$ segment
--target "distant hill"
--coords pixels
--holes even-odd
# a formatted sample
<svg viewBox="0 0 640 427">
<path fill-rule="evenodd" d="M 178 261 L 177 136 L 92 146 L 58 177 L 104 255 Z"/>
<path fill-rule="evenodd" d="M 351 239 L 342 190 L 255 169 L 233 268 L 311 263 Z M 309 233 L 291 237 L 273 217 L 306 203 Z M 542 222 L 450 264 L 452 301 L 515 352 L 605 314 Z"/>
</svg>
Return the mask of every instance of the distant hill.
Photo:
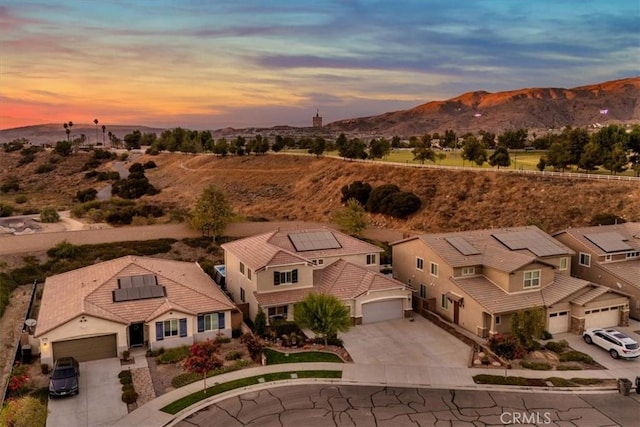
<svg viewBox="0 0 640 427">
<path fill-rule="evenodd" d="M 580 127 L 617 124 L 640 123 L 640 77 L 635 77 L 568 89 L 560 88 L 530 88 L 504 92 L 492 93 L 481 91 L 470 92 L 445 101 L 433 101 L 408 110 L 397 111 L 374 116 L 336 121 L 325 126 L 334 132 L 365 133 L 407 136 L 450 129 L 460 133 L 484 130 L 500 133 L 508 129 L 524 128 L 533 131 L 546 132 L 550 129 L 558 129 L 565 126 Z"/>
<path fill-rule="evenodd" d="M 39 145 L 50 144 L 54 145 L 57 141 L 66 140 L 67 137 L 62 123 L 51 124 L 34 125 L 8 129 L 0 130 L 0 144 L 11 141 L 17 138 L 26 138 L 33 144 Z M 106 129 L 106 133 L 111 132 L 121 139 L 127 134 L 137 130 L 143 133 L 155 132 L 159 135 L 164 129 L 141 126 L 129 125 L 109 125 Z M 96 132 L 96 128 L 94 124 L 74 124 L 71 129 L 72 135 L 77 136 L 84 134 L 88 137 L 88 143 L 95 144 Z M 103 138 L 102 130 L 100 124 L 98 124 L 98 142 L 102 142 Z M 105 135 L 105 140 L 108 141 L 108 135 Z"/>
</svg>

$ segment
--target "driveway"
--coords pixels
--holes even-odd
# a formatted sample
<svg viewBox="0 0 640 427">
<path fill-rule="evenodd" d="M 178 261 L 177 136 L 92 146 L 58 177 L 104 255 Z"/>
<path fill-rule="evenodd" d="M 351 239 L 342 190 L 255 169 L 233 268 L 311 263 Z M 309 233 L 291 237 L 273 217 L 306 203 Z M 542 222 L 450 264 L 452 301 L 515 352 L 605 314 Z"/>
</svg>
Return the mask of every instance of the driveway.
<svg viewBox="0 0 640 427">
<path fill-rule="evenodd" d="M 613 359 L 609 353 L 596 345 L 590 345 L 585 342 L 581 335 L 571 333 L 555 334 L 553 341 L 566 340 L 573 349 L 580 351 L 589 355 L 597 362 L 611 372 L 612 376 L 619 378 L 627 378 L 634 381 L 636 376 L 640 376 L 640 358 L 628 360 L 620 359 Z M 640 322 L 630 318 L 629 327 L 612 327 L 640 343 Z"/>
<path fill-rule="evenodd" d="M 357 364 L 377 365 L 391 365 L 433 367 L 454 367 L 467 368 L 470 356 L 470 347 L 419 315 L 414 315 L 413 319 L 402 319 L 355 326 L 348 332 L 340 336 L 344 342 L 344 346 Z"/>
<path fill-rule="evenodd" d="M 68 427 L 109 426 L 127 414 L 127 405 L 121 401 L 121 386 L 117 376 L 121 369 L 120 363 L 117 358 L 112 358 L 80 363 L 80 372 L 79 395 L 63 398 L 49 399 L 48 407 L 49 413 L 47 420 L 47 427 Z"/>
</svg>

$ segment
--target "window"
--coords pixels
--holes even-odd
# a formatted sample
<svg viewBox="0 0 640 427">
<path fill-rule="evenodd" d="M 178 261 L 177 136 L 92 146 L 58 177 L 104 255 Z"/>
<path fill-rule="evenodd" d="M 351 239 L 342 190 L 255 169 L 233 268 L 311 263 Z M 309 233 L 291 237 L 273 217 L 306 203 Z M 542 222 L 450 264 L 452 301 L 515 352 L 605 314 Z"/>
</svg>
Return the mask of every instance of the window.
<svg viewBox="0 0 640 427">
<path fill-rule="evenodd" d="M 317 259 L 314 261 L 316 265 L 324 265 L 324 259 Z"/>
<path fill-rule="evenodd" d="M 366 257 L 366 264 L 369 265 L 375 265 L 376 263 L 376 255 L 374 254 L 368 254 Z"/>
<path fill-rule="evenodd" d="M 424 267 L 424 259 L 417 257 L 416 260 L 416 269 L 422 271 L 423 271 Z"/>
<path fill-rule="evenodd" d="M 270 307 L 268 309 L 268 315 L 270 319 L 277 317 L 281 318 L 286 320 L 288 316 L 288 307 L 289 306 L 285 305 L 284 306 Z"/>
<path fill-rule="evenodd" d="M 419 292 L 420 298 L 426 299 L 427 295 L 427 289 L 425 285 L 424 284 L 420 284 Z"/>
<path fill-rule="evenodd" d="M 241 302 L 245 303 L 245 290 L 242 288 L 240 288 L 240 298 Z"/>
<path fill-rule="evenodd" d="M 531 271 L 525 271 L 524 274 L 524 288 L 539 287 L 540 285 L 540 279 L 541 271 L 539 270 L 533 270 Z"/>
<path fill-rule="evenodd" d="M 640 257 L 640 252 L 630 252 L 626 254 L 626 258 L 628 259 L 632 259 Z"/>
<path fill-rule="evenodd" d="M 241 274 L 244 275 L 245 273 L 245 266 L 241 261 L 239 264 L 239 269 Z"/>
<path fill-rule="evenodd" d="M 248 280 L 251 280 L 252 278 L 252 274 L 251 269 L 247 269 L 247 276 Z"/>
<path fill-rule="evenodd" d="M 225 322 L 224 313 L 208 313 L 198 315 L 197 322 L 197 326 L 198 332 L 212 331 L 216 331 L 225 328 Z"/>
<path fill-rule="evenodd" d="M 474 275 L 475 273 L 475 267 L 465 267 L 463 268 L 462 269 L 462 276 L 467 276 Z"/>
<path fill-rule="evenodd" d="M 448 299 L 446 295 L 447 294 L 442 294 L 441 297 L 441 307 L 444 309 L 448 309 Z"/>
<path fill-rule="evenodd" d="M 439 265 L 435 263 L 431 262 L 430 265 L 430 274 L 433 276 L 438 277 L 439 271 Z"/>
<path fill-rule="evenodd" d="M 501 316 L 495 316 L 495 323 L 496 325 L 500 325 L 501 323 Z"/>
<path fill-rule="evenodd" d="M 156 340 L 160 341 L 166 338 L 176 337 L 178 336 L 183 337 L 187 336 L 187 318 L 182 318 L 180 319 L 171 319 L 169 320 L 156 322 Z"/>
<path fill-rule="evenodd" d="M 586 253 L 582 253 L 582 251 L 579 255 L 579 265 L 581 266 L 590 267 L 590 263 L 591 255 Z"/>
<path fill-rule="evenodd" d="M 568 258 L 566 257 L 564 257 L 560 259 L 559 269 L 562 270 L 567 270 L 568 268 Z"/>
<path fill-rule="evenodd" d="M 296 268 L 295 270 L 282 272 L 274 271 L 274 285 L 276 286 L 282 284 L 294 283 L 298 283 L 298 271 Z"/>
<path fill-rule="evenodd" d="M 612 261 L 613 258 L 612 255 L 606 255 L 605 257 L 605 261 L 607 262 Z"/>
</svg>

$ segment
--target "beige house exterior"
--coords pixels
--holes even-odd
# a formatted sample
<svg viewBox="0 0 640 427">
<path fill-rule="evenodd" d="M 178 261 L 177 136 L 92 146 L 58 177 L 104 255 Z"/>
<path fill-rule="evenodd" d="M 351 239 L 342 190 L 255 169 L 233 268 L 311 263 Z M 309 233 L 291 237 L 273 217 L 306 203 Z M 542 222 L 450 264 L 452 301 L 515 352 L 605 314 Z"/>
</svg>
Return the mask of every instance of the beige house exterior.
<svg viewBox="0 0 640 427">
<path fill-rule="evenodd" d="M 630 297 L 630 317 L 640 321 L 640 221 L 622 224 L 568 229 L 555 233 L 553 237 L 574 251 L 575 255 L 572 259 L 572 271 L 575 276 L 611 288 Z"/>
<path fill-rule="evenodd" d="M 612 326 L 627 323 L 628 298 L 610 289 L 571 276 L 571 259 L 573 251 L 534 226 L 421 235 L 392 243 L 394 277 L 413 288 L 413 309 L 418 312 L 430 311 L 481 337 L 510 332 L 512 314 L 539 306 L 546 311 L 546 329 L 553 334 L 571 331 L 581 333 L 587 324 L 598 323 L 598 326 Z M 606 309 L 608 316 L 603 317 L 597 314 Z"/>
<path fill-rule="evenodd" d="M 226 275 L 226 286 L 236 304 L 243 310 L 246 318 L 253 320 L 260 309 L 264 311 L 269 321 L 278 318 L 293 320 L 293 306 L 312 292 L 332 294 L 349 306 L 354 325 L 403 317 L 411 315 L 411 291 L 403 284 L 379 273 L 381 248 L 328 228 L 281 231 L 277 230 L 223 244 Z"/>
<path fill-rule="evenodd" d="M 197 263 L 182 262 L 144 257 L 127 256 L 46 278 L 34 337 L 39 346 L 42 362 L 50 365 L 59 357 L 72 356 L 81 361 L 121 356 L 122 352 L 136 346 L 145 346 L 150 349 L 171 348 L 213 338 L 219 333 L 231 337 L 232 323 L 232 313 L 238 310 L 234 305 Z"/>
</svg>

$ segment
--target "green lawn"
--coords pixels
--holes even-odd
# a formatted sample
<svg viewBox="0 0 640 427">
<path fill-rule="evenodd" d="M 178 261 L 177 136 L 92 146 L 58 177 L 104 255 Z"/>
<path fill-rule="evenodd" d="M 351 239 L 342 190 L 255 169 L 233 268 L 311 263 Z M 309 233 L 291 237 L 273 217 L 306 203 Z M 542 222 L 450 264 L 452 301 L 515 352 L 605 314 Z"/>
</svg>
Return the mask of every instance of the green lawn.
<svg viewBox="0 0 640 427">
<path fill-rule="evenodd" d="M 267 359 L 267 365 L 281 364 L 286 363 L 315 362 L 320 362 L 343 363 L 343 361 L 340 357 L 333 353 L 325 352 L 319 352 L 315 351 L 307 352 L 289 353 L 287 357 L 287 353 L 282 353 L 272 349 L 265 349 L 264 352 Z"/>
<path fill-rule="evenodd" d="M 175 401 L 162 408 L 161 411 L 174 415 L 186 408 L 198 402 L 207 398 L 227 391 L 252 385 L 256 385 L 262 382 L 268 382 L 292 379 L 292 374 L 296 374 L 298 378 L 341 378 L 343 372 L 339 371 L 301 371 L 297 372 L 282 372 L 244 378 L 208 387 L 205 392 L 201 390 L 193 393 Z"/>
</svg>

